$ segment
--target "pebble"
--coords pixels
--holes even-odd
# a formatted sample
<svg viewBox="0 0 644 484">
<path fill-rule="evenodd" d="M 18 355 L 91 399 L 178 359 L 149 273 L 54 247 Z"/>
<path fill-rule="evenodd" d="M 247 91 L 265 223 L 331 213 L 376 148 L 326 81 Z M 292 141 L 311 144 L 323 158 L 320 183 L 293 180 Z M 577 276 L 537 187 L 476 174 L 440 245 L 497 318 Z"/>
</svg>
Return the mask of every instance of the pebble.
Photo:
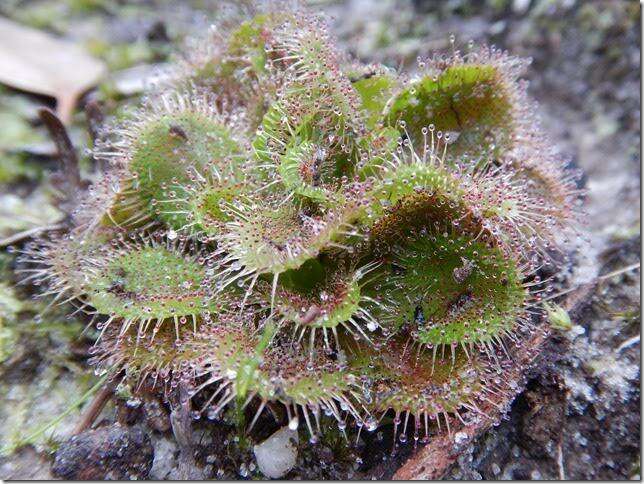
<svg viewBox="0 0 644 484">
<path fill-rule="evenodd" d="M 513 11 L 518 14 L 524 14 L 528 9 L 530 5 L 530 0 L 514 0 L 512 6 Z"/>
<path fill-rule="evenodd" d="M 287 474 L 296 465 L 298 436 L 297 431 L 293 430 L 286 426 L 277 431 L 260 444 L 254 446 L 254 452 L 259 470 L 267 477 L 275 479 L 280 478 Z"/>
<path fill-rule="evenodd" d="M 468 439 L 468 435 L 464 432 L 457 432 L 454 436 L 455 443 L 458 445 L 459 445 L 467 441 Z"/>
</svg>

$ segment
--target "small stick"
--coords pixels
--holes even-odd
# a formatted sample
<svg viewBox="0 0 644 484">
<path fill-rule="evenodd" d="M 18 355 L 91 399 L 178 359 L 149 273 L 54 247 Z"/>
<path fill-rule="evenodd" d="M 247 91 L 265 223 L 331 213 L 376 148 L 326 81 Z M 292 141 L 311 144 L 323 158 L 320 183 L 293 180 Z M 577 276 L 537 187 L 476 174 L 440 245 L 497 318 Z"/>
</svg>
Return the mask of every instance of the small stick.
<svg viewBox="0 0 644 484">
<path fill-rule="evenodd" d="M 84 412 L 73 431 L 73 435 L 76 435 L 90 428 L 93 424 L 107 403 L 113 395 L 113 387 L 108 383 L 102 387 L 94 397 L 91 403 Z"/>
<path fill-rule="evenodd" d="M 87 121 L 87 127 L 93 146 L 95 147 L 100 135 L 101 128 L 104 123 L 105 117 L 101 104 L 97 100 L 90 99 L 85 105 L 85 113 Z M 105 160 L 99 157 L 99 158 L 93 156 L 92 158 L 99 171 L 105 172 L 107 168 L 107 164 Z"/>
<path fill-rule="evenodd" d="M 619 353 L 625 349 L 636 344 L 640 342 L 640 336 L 639 334 L 637 335 L 632 337 L 628 339 L 621 344 L 619 346 L 615 351 Z"/>
<path fill-rule="evenodd" d="M 178 400 L 173 406 L 170 417 L 172 429 L 175 439 L 179 447 L 178 466 L 178 475 L 181 480 L 202 480 L 204 476 L 197 464 L 193 453 L 191 408 L 192 408 L 190 397 L 191 392 L 185 382 L 180 382 Z"/>
<path fill-rule="evenodd" d="M 95 100 L 89 100 L 85 105 L 85 113 L 87 121 L 89 134 L 93 143 L 99 138 L 100 128 L 104 121 L 104 115 L 103 111 L 99 102 Z"/>
<path fill-rule="evenodd" d="M 70 188 L 81 188 L 81 179 L 77 155 L 64 124 L 62 122 L 50 108 L 40 108 L 38 111 L 39 116 L 47 129 L 57 149 L 59 158 L 61 163 L 61 171 L 64 173 L 66 181 L 71 185 Z"/>
<path fill-rule="evenodd" d="M 638 262 L 622 268 L 621 268 L 604 275 L 598 277 L 597 280 L 602 281 L 622 274 L 640 268 L 640 262 Z"/>
<path fill-rule="evenodd" d="M 65 226 L 61 224 L 53 224 L 55 225 L 42 226 L 36 227 L 19 232 L 0 240 L 0 247 L 5 247 L 23 240 L 38 234 L 41 232 L 46 232 L 60 229 Z"/>
<path fill-rule="evenodd" d="M 640 268 L 640 263 L 638 262 L 616 270 L 604 275 L 595 277 L 594 279 L 589 282 L 577 285 L 549 296 L 540 300 L 540 302 L 545 302 L 556 298 L 582 289 L 586 290 L 595 286 L 597 283 L 611 278 L 631 271 Z"/>
</svg>

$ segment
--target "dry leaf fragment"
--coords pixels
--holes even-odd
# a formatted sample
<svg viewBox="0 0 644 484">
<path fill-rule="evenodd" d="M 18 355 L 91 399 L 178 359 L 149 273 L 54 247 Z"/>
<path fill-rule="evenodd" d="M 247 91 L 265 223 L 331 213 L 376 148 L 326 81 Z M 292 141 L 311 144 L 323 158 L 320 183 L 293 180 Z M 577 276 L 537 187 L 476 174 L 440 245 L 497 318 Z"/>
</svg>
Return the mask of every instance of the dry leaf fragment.
<svg viewBox="0 0 644 484">
<path fill-rule="evenodd" d="M 59 39 L 44 32 L 21 25 L 0 16 L 0 82 L 19 89 L 56 98 L 58 116 L 67 124 L 70 120 L 75 105 L 79 97 L 88 89 L 94 86 L 106 74 L 106 66 L 100 61 L 87 54 L 84 49 L 77 44 Z"/>
</svg>

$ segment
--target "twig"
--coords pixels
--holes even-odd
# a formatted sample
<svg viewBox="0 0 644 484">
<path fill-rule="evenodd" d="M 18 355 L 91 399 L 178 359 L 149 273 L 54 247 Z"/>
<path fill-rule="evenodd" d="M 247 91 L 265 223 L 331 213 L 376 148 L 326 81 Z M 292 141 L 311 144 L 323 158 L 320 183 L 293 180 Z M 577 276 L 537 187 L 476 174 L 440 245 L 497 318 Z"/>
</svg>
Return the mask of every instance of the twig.
<svg viewBox="0 0 644 484">
<path fill-rule="evenodd" d="M 47 128 L 54 143 L 56 145 L 58 157 L 61 165 L 59 170 L 51 176 L 52 184 L 57 188 L 58 194 L 56 202 L 56 206 L 69 216 L 78 207 L 78 199 L 83 190 L 88 185 L 81 180 L 77 154 L 66 130 L 61 120 L 49 108 L 41 108 L 38 112 L 41 119 Z"/>
<path fill-rule="evenodd" d="M 94 100 L 89 100 L 85 105 L 85 112 L 87 120 L 89 134 L 93 143 L 97 140 L 99 136 L 100 128 L 104 121 L 104 114 L 101 106 L 98 101 Z"/>
<path fill-rule="evenodd" d="M 557 448 L 558 453 L 557 458 L 557 462 L 559 473 L 559 479 L 563 481 L 566 480 L 565 475 L 565 471 L 563 457 L 563 443 L 560 441 Z"/>
<path fill-rule="evenodd" d="M 638 262 L 622 268 L 621 268 L 604 275 L 595 277 L 594 279 L 589 282 L 578 285 L 541 299 L 541 302 L 545 302 L 570 293 L 573 293 L 578 290 L 591 288 L 597 284 L 597 283 L 611 278 L 631 271 L 640 268 L 640 262 Z"/>
<path fill-rule="evenodd" d="M 640 336 L 639 334 L 637 335 L 632 337 L 623 342 L 616 350 L 617 353 L 619 353 L 623 350 L 640 342 Z"/>
<path fill-rule="evenodd" d="M 40 233 L 41 232 L 56 230 L 63 228 L 65 226 L 62 224 L 53 224 L 55 225 L 42 226 L 36 227 L 19 232 L 0 240 L 0 247 L 5 247 L 21 241 L 27 238 L 31 237 Z"/>
<path fill-rule="evenodd" d="M 104 385 L 95 396 L 91 403 L 83 413 L 80 420 L 74 429 L 73 434 L 74 435 L 78 434 L 90 428 L 94 422 L 114 393 L 112 385 L 108 384 Z"/>
<path fill-rule="evenodd" d="M 184 382 L 179 382 L 179 390 L 178 401 L 172 410 L 170 418 L 172 429 L 180 450 L 178 460 L 178 468 L 179 478 L 183 480 L 199 480 L 204 478 L 203 474 L 197 464 L 193 454 L 191 406 L 190 392 L 187 386 Z"/>
<path fill-rule="evenodd" d="M 85 111 L 87 122 L 87 127 L 93 146 L 95 147 L 96 143 L 100 136 L 101 127 L 104 123 L 105 117 L 101 104 L 92 98 L 85 103 Z M 105 159 L 94 156 L 92 157 L 95 167 L 101 172 L 105 172 L 107 168 Z"/>
<path fill-rule="evenodd" d="M 73 187 L 77 188 L 81 187 L 81 181 L 77 155 L 66 129 L 64 125 L 54 112 L 48 108 L 40 108 L 38 111 L 39 116 L 45 125 L 57 149 L 61 167 L 66 179 Z"/>
<path fill-rule="evenodd" d="M 604 275 L 598 277 L 597 280 L 600 281 L 614 277 L 630 271 L 633 270 L 640 268 L 640 262 L 638 262 L 616 270 Z"/>
</svg>

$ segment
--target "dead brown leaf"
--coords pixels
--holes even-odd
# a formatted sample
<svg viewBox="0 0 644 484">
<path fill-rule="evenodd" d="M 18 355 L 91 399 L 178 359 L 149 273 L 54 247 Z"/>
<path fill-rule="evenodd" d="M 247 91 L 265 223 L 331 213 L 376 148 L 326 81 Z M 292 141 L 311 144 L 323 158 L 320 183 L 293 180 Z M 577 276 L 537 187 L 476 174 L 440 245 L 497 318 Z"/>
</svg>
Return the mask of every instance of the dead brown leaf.
<svg viewBox="0 0 644 484">
<path fill-rule="evenodd" d="M 44 32 L 21 25 L 0 16 L 0 82 L 21 90 L 49 96 L 56 98 L 58 115 L 66 124 L 70 121 L 73 110 L 78 99 L 84 92 L 95 85 L 106 74 L 106 66 L 100 61 L 88 55 L 82 47 L 74 43 L 57 38 Z"/>
</svg>

